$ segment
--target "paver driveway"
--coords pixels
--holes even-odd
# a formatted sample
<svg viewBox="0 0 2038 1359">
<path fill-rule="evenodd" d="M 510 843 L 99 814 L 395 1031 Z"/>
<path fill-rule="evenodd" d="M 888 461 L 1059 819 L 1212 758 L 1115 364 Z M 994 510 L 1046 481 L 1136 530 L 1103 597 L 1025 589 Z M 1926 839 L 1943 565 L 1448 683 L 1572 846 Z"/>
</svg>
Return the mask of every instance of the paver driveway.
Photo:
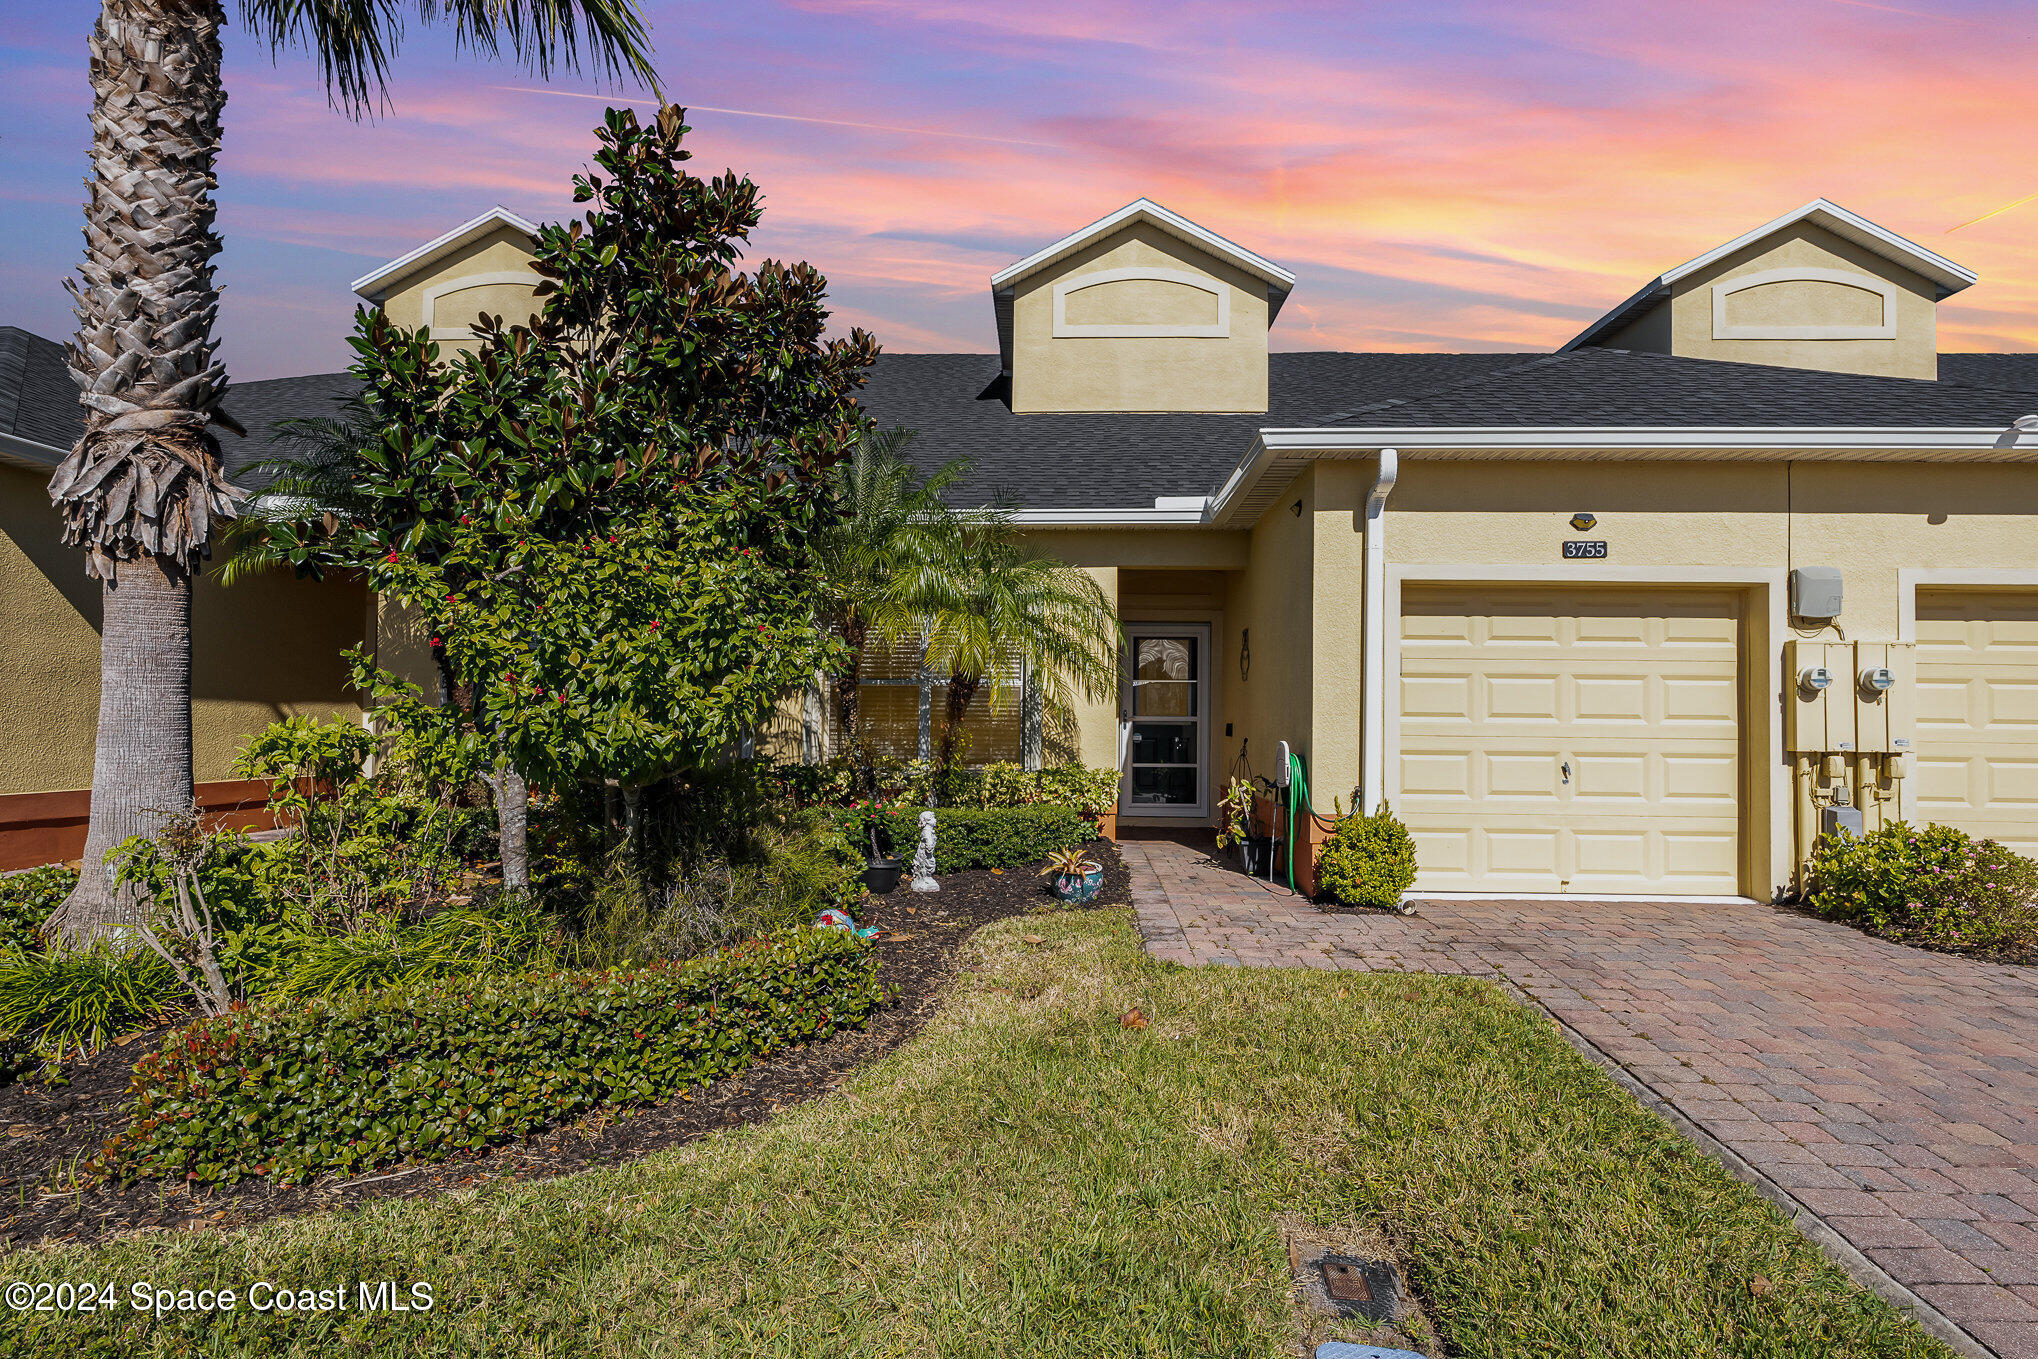
<svg viewBox="0 0 2038 1359">
<path fill-rule="evenodd" d="M 1503 974 L 1674 1108 L 1820 1218 L 1884 1271 L 2003 1359 L 2038 1359 L 2038 972 L 1909 949 L 1769 906 L 1593 902 L 1425 902 L 1415 918 L 1327 913 L 1213 863 L 1203 850 L 1177 841 L 1126 841 L 1141 931 L 1153 955 L 1180 963 Z"/>
</svg>

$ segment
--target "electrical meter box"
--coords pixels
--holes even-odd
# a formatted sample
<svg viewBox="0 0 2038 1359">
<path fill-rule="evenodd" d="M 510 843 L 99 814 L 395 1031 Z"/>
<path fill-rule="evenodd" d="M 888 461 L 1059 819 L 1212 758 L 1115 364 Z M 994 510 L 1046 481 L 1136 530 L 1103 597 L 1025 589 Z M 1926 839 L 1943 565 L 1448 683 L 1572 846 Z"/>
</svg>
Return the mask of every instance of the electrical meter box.
<svg viewBox="0 0 2038 1359">
<path fill-rule="evenodd" d="M 1792 615 L 1799 618 L 1829 619 L 1837 617 L 1842 613 L 1843 585 L 1841 570 L 1831 567 L 1804 567 L 1793 569 L 1789 574 L 1789 595 Z"/>
<path fill-rule="evenodd" d="M 1848 643 L 1792 640 L 1785 644 L 1785 747 L 1792 753 L 1853 753 L 1857 748 L 1854 661 L 1854 647 Z"/>
<path fill-rule="evenodd" d="M 1856 641 L 1853 647 L 1853 662 L 1847 682 L 1856 702 L 1859 751 L 1898 754 L 1911 753 L 1915 740 L 1915 647 L 1909 643 Z"/>
</svg>

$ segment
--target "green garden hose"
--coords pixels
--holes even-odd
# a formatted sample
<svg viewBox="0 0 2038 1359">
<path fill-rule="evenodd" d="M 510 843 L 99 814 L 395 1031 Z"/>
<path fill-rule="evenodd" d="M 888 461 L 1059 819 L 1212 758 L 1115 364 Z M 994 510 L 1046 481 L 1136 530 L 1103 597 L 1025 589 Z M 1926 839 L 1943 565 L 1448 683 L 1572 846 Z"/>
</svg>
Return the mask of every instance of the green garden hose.
<svg viewBox="0 0 2038 1359">
<path fill-rule="evenodd" d="M 1314 817 L 1313 805 L 1310 800 L 1306 778 L 1306 767 L 1301 753 L 1291 751 L 1288 816 L 1288 884 L 1292 892 L 1298 890 L 1294 867 L 1296 814 L 1298 801 L 1309 816 Z"/>
</svg>

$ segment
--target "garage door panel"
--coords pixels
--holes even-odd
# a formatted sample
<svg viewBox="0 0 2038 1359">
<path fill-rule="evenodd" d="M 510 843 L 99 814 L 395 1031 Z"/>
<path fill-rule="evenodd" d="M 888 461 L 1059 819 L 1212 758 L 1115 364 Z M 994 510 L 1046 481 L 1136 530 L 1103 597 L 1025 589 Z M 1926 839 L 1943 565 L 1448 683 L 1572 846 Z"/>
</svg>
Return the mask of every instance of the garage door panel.
<svg viewBox="0 0 2038 1359">
<path fill-rule="evenodd" d="M 1739 880 L 1740 604 L 1734 592 L 1522 587 L 1408 589 L 1403 604 L 1399 811 L 1417 838 L 1422 890 L 1733 893 Z M 1451 701 L 1439 699 L 1444 674 L 1452 677 Z"/>
<path fill-rule="evenodd" d="M 2038 852 L 2038 592 L 1968 589 L 1919 593 L 1917 604 L 1919 755 L 1916 764 L 1914 819 L 1944 822 L 1975 835 L 1992 837 L 2026 853 Z"/>
</svg>

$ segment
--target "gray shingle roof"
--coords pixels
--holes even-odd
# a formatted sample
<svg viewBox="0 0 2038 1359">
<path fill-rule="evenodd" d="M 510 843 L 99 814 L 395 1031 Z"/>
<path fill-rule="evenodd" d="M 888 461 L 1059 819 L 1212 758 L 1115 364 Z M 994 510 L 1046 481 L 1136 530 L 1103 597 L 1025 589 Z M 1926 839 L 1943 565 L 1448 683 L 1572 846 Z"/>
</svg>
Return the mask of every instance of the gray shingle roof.
<svg viewBox="0 0 2038 1359">
<path fill-rule="evenodd" d="M 1359 426 L 1914 427 L 2007 427 L 2015 418 L 2038 411 L 2038 390 L 1977 386 L 1960 382 L 1866 376 L 1586 347 L 1530 359 L 1504 370 L 1415 395 L 1357 404 L 1331 415 L 1324 423 Z"/>
<path fill-rule="evenodd" d="M 1517 366 L 1532 356 L 1519 354 L 1370 354 L 1298 352 L 1269 355 L 1269 411 L 1244 415 L 1014 413 L 1005 405 L 996 354 L 885 354 L 879 358 L 860 400 L 880 425 L 918 431 L 905 455 L 927 470 L 962 456 L 974 460 L 974 472 L 956 486 L 953 498 L 968 503 L 999 499 L 1023 508 L 1151 508 L 1156 496 L 1206 494 L 1214 491 L 1262 427 L 1310 427 L 1341 406 L 1424 389 Z"/>
<path fill-rule="evenodd" d="M 976 465 L 953 495 L 966 503 L 999 499 L 1023 508 L 1151 508 L 1156 497 L 1210 494 L 1246 451 L 1258 429 L 1341 425 L 1374 426 L 2001 426 L 2038 410 L 2038 354 L 1942 354 L 1939 382 L 1873 377 L 1587 348 L 1558 354 L 1458 354 L 1276 353 L 1269 357 L 1269 410 L 1264 414 L 1014 414 L 1006 404 L 995 354 L 886 354 L 876 364 L 861 400 L 879 424 L 917 430 L 907 455 L 925 469 L 964 456 Z M 66 449 L 83 425 L 60 345 L 16 328 L 0 326 L 0 431 Z M 245 469 L 288 451 L 273 429 L 283 419 L 330 415 L 357 386 L 350 374 L 334 373 L 234 384 L 225 404 L 250 435 L 219 434 L 229 475 L 248 490 L 260 489 Z"/>
<path fill-rule="evenodd" d="M 66 365 L 63 345 L 14 326 L 0 326 L 0 431 L 66 452 L 83 432 L 83 411 Z M 334 373 L 232 384 L 223 408 L 249 431 L 244 439 L 223 428 L 216 430 L 229 478 L 244 489 L 257 490 L 267 477 L 248 478 L 244 471 L 253 463 L 273 459 L 289 450 L 275 434 L 274 425 L 284 419 L 336 414 L 334 405 L 358 389 L 358 382 L 348 373 Z M 28 456 L 54 467 L 62 453 L 42 457 L 17 450 L 17 456 Z"/>
<path fill-rule="evenodd" d="M 68 451 L 83 431 L 83 416 L 76 389 L 69 376 L 62 345 L 14 326 L 0 326 L 0 432 Z"/>
<path fill-rule="evenodd" d="M 2038 391 L 2038 352 L 2030 353 L 1943 353 L 1938 356 L 1938 375 L 1940 381 Z"/>
</svg>

